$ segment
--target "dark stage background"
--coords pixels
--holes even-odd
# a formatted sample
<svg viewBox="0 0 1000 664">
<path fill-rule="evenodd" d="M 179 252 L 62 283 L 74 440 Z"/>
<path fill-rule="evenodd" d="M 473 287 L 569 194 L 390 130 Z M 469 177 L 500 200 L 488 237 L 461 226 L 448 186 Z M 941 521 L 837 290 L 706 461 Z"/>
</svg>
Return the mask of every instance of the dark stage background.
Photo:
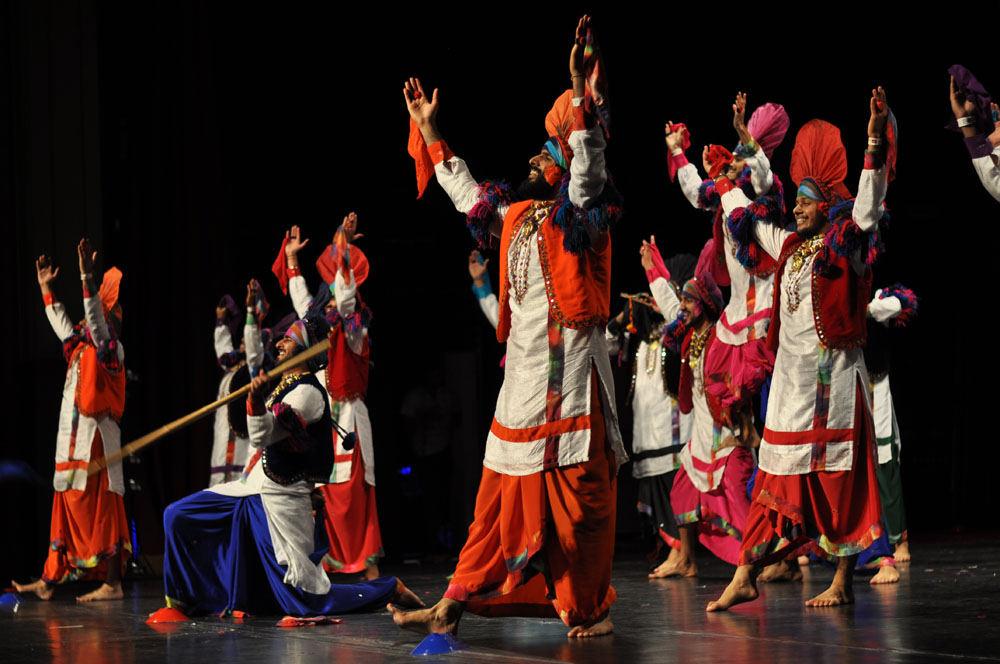
<svg viewBox="0 0 1000 664">
<path fill-rule="evenodd" d="M 473 245 L 461 219 L 435 184 L 416 202 L 412 163 L 405 151 L 407 116 L 400 96 L 403 78 L 414 73 L 441 92 L 440 127 L 477 177 L 522 178 L 545 136 L 542 117 L 568 82 L 568 53 L 578 10 L 471 9 L 410 15 L 372 9 L 206 4 L 190 1 L 143 3 L 25 1 L 3 4 L 0 20 L 0 205 L 10 246 L 0 267 L 12 301 L 0 338 L 10 354 L 4 365 L 3 396 L 12 425 L 0 441 L 0 459 L 25 461 L 43 477 L 42 487 L 13 481 L 0 485 L 5 539 L 0 568 L 22 579 L 39 572 L 47 544 L 56 421 L 65 365 L 46 321 L 32 262 L 42 251 L 63 268 L 57 290 L 73 317 L 81 316 L 74 243 L 87 234 L 99 251 L 98 268 L 121 267 L 126 365 L 132 373 L 122 439 L 131 440 L 214 399 L 220 376 L 212 348 L 213 308 L 223 292 L 240 297 L 250 276 L 261 280 L 273 304 L 272 322 L 292 309 L 268 271 L 286 227 L 298 223 L 311 240 L 303 258 L 311 287 L 319 282 L 312 263 L 346 212 L 356 209 L 373 273 L 362 292 L 375 314 L 369 404 L 376 442 L 379 510 L 386 551 L 391 558 L 458 550 L 471 517 L 485 439 L 502 373 L 497 364 L 503 352 L 470 291 L 465 259 Z M 686 121 L 693 133 L 692 162 L 706 142 L 734 145 L 730 104 L 737 90 L 748 91 L 750 110 L 769 100 L 786 105 L 793 128 L 772 161 L 793 201 L 787 170 L 795 129 L 818 116 L 841 126 L 851 168 L 847 183 L 854 190 L 861 167 L 871 87 L 882 83 L 900 123 L 900 172 L 887 197 L 893 218 L 876 286 L 902 281 L 922 296 L 920 316 L 897 336 L 892 378 L 902 436 L 907 509 L 915 548 L 934 531 L 994 528 L 996 446 L 991 418 L 994 362 L 981 344 L 990 339 L 995 231 L 999 207 L 980 187 L 960 138 L 941 129 L 950 116 L 946 68 L 955 61 L 973 68 L 987 87 L 1000 92 L 997 64 L 956 37 L 898 33 L 881 6 L 863 12 L 796 9 L 782 17 L 753 17 L 717 4 L 702 13 L 665 7 L 650 12 L 594 9 L 612 86 L 613 126 L 607 160 L 626 199 L 627 218 L 615 232 L 614 294 L 646 288 L 636 252 L 642 237 L 655 233 L 663 253 L 696 252 L 709 234 L 709 216 L 692 209 L 666 174 L 663 122 Z M 209 418 L 143 453 L 126 471 L 141 489 L 127 498 L 144 554 L 162 552 L 161 512 L 168 503 L 206 486 L 212 423 Z M 439 406 L 431 423 L 450 440 L 446 454 L 419 459 L 400 407 L 407 393 L 434 393 Z M 620 475 L 618 531 L 625 542 L 635 533 L 634 486 L 627 466 Z M 626 439 L 630 433 L 627 366 L 621 369 L 617 395 Z"/>
</svg>

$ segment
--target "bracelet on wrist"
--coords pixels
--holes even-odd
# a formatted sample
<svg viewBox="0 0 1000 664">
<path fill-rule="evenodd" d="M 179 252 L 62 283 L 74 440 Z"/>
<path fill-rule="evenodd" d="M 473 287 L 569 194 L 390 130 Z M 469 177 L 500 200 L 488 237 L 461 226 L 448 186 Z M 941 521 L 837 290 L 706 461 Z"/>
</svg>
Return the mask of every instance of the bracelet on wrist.
<svg viewBox="0 0 1000 664">
<path fill-rule="evenodd" d="M 959 128 L 962 128 L 972 126 L 975 124 L 975 116 L 967 115 L 957 119 L 957 124 Z"/>
<path fill-rule="evenodd" d="M 873 147 L 877 147 L 881 145 L 882 141 L 881 137 L 874 137 L 868 136 L 868 145 Z"/>
</svg>

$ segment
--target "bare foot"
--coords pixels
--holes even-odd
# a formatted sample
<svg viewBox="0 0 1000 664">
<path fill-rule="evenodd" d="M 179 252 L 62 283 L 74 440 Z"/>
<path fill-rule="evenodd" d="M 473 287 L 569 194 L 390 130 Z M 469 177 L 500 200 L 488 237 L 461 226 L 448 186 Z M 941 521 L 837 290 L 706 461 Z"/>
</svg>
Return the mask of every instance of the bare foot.
<svg viewBox="0 0 1000 664">
<path fill-rule="evenodd" d="M 758 581 L 768 583 L 796 581 L 802 580 L 803 575 L 797 561 L 787 560 L 783 560 L 764 568 L 758 577 Z"/>
<path fill-rule="evenodd" d="M 377 563 L 373 564 L 365 569 L 363 575 L 363 580 L 367 581 L 376 579 L 380 577 L 380 572 Z"/>
<path fill-rule="evenodd" d="M 759 595 L 755 580 L 751 574 L 742 574 L 738 568 L 736 574 L 719 599 L 708 603 L 706 611 L 711 612 L 727 610 L 733 606 L 755 600 Z"/>
<path fill-rule="evenodd" d="M 401 581 L 397 579 L 397 593 L 392 597 L 391 602 L 405 608 L 419 608 L 427 606 L 419 597 L 405 586 Z"/>
<path fill-rule="evenodd" d="M 805 555 L 797 556 L 797 561 L 800 567 L 804 567 L 808 566 L 811 562 L 809 556 Z"/>
<path fill-rule="evenodd" d="M 390 604 L 386 606 L 390 612 L 396 625 L 406 629 L 426 634 L 437 633 L 451 633 L 456 634 L 464 608 L 463 603 L 444 598 L 436 604 L 429 608 L 406 612 L 399 609 Z"/>
<path fill-rule="evenodd" d="M 568 638 L 584 638 L 605 635 L 612 633 L 614 628 L 613 624 L 610 618 L 610 612 L 606 612 L 593 622 L 586 624 L 573 627 L 568 633 Z"/>
<path fill-rule="evenodd" d="M 895 544 L 894 553 L 895 562 L 910 562 L 911 558 L 908 545 L 908 541 L 904 540 Z"/>
<path fill-rule="evenodd" d="M 822 593 L 804 603 L 810 607 L 828 607 L 854 603 L 854 596 L 851 587 L 834 584 Z"/>
<path fill-rule="evenodd" d="M 54 593 L 54 587 L 47 584 L 44 580 L 40 579 L 29 584 L 20 584 L 12 580 L 12 584 L 19 593 L 33 593 L 43 600 L 49 600 Z"/>
<path fill-rule="evenodd" d="M 677 550 L 672 549 L 666 561 L 657 567 L 652 573 L 648 574 L 648 578 L 666 578 L 679 576 L 686 577 L 693 577 L 697 575 L 698 571 L 694 561 Z"/>
<path fill-rule="evenodd" d="M 120 584 L 113 586 L 103 582 L 100 587 L 89 593 L 77 597 L 77 602 L 89 602 L 122 599 L 124 596 L 122 588 Z"/>
<path fill-rule="evenodd" d="M 873 585 L 897 583 L 901 577 L 895 566 L 889 565 L 880 566 L 878 571 L 872 579 L 868 582 Z"/>
</svg>

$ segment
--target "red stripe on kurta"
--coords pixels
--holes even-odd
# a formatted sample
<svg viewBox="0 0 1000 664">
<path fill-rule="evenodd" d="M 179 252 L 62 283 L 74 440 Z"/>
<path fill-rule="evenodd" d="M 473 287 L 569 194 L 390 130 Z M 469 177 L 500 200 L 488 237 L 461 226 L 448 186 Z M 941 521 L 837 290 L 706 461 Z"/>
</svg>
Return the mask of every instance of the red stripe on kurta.
<svg viewBox="0 0 1000 664">
<path fill-rule="evenodd" d="M 551 436 L 570 433 L 577 431 L 587 430 L 591 428 L 591 416 L 587 414 L 546 423 L 538 426 L 518 429 L 509 428 L 502 425 L 494 418 L 491 427 L 491 432 L 503 441 L 516 443 L 531 442 L 547 438 Z"/>
<path fill-rule="evenodd" d="M 769 444 L 782 445 L 788 445 L 841 442 L 849 442 L 853 440 L 855 432 L 853 428 L 843 429 L 824 429 L 818 430 L 814 429 L 800 432 L 778 432 L 765 427 L 764 432 L 764 441 Z"/>
</svg>

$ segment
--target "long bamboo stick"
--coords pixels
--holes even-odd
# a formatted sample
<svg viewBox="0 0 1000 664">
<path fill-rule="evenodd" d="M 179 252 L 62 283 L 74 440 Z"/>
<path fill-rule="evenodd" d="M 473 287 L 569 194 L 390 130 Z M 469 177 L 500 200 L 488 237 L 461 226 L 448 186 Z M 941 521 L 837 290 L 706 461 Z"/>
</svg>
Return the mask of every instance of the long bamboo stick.
<svg viewBox="0 0 1000 664">
<path fill-rule="evenodd" d="M 170 434 L 180 430 L 206 416 L 223 406 L 228 404 L 249 392 L 251 385 L 247 384 L 226 396 L 155 430 L 129 443 L 111 455 L 90 461 L 88 468 L 88 476 L 99 472 L 108 466 L 116 463 Z M 268 381 L 280 376 L 286 371 L 301 364 L 327 350 L 331 346 L 328 338 L 281 363 L 267 373 Z"/>
</svg>

